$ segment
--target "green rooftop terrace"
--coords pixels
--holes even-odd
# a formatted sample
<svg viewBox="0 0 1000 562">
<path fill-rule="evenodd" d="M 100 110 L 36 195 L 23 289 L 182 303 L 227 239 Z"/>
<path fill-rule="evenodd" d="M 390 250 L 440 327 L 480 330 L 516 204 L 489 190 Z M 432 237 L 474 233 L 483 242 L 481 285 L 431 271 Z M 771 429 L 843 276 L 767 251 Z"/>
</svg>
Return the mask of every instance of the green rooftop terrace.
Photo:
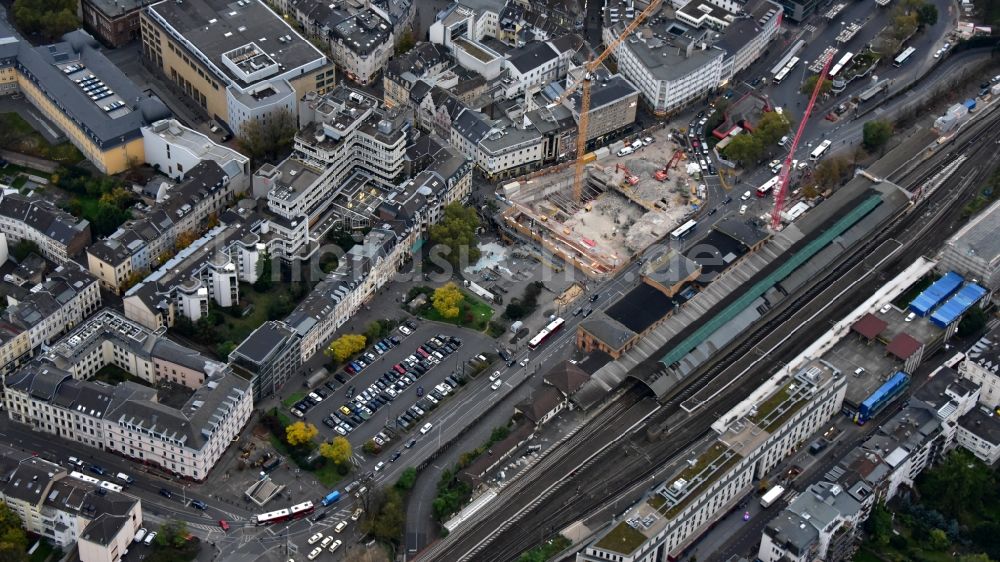
<svg viewBox="0 0 1000 562">
<path fill-rule="evenodd" d="M 802 391 L 798 391 L 804 384 L 794 379 L 766 400 L 757 406 L 756 413 L 747 417 L 755 424 L 769 433 L 778 428 L 792 415 L 804 406 L 810 396 Z M 799 389 L 792 388 L 797 384 L 799 385 Z"/>
<path fill-rule="evenodd" d="M 633 552 L 647 540 L 647 537 L 623 520 L 598 542 L 594 546 L 601 549 L 622 554 L 627 555 Z"/>
</svg>

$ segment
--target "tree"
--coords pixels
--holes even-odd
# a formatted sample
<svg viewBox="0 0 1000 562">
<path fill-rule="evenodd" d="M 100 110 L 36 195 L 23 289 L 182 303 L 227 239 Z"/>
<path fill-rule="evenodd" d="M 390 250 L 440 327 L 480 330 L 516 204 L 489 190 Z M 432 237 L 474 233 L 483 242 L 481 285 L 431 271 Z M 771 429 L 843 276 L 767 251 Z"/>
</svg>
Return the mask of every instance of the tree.
<svg viewBox="0 0 1000 562">
<path fill-rule="evenodd" d="M 985 327 L 987 320 L 987 314 L 978 306 L 973 306 L 964 314 L 960 321 L 957 330 L 958 337 L 967 337 L 975 334 Z"/>
<path fill-rule="evenodd" d="M 301 421 L 297 421 L 286 427 L 286 440 L 289 445 L 294 446 L 298 446 L 307 444 L 313 440 L 319 432 L 315 425 Z"/>
<path fill-rule="evenodd" d="M 413 467 L 408 467 L 401 474 L 395 485 L 396 488 L 401 491 L 408 491 L 414 486 L 417 475 L 416 469 Z"/>
<path fill-rule="evenodd" d="M 353 453 L 350 443 L 344 436 L 337 436 L 330 442 L 325 442 L 320 445 L 319 450 L 319 454 L 323 457 L 337 464 L 343 464 L 349 461 Z"/>
<path fill-rule="evenodd" d="M 404 514 L 402 497 L 396 489 L 388 488 L 373 496 L 370 507 L 360 525 L 363 532 L 381 541 L 398 544 L 403 530 Z"/>
<path fill-rule="evenodd" d="M 41 251 L 35 242 L 25 239 L 20 241 L 13 247 L 11 252 L 16 261 L 21 262 L 29 255 L 33 253 L 41 256 Z"/>
<path fill-rule="evenodd" d="M 466 265 L 474 263 L 480 258 L 480 251 L 477 245 L 476 232 L 480 225 L 479 218 L 474 207 L 467 207 L 458 202 L 454 202 L 445 207 L 442 220 L 430 228 L 430 239 L 432 243 L 444 246 L 447 250 L 446 258 L 452 266 L 461 269 Z M 466 256 L 468 263 L 463 263 Z"/>
<path fill-rule="evenodd" d="M 345 362 L 348 358 L 364 349 L 367 343 L 366 336 L 358 334 L 346 334 L 331 342 L 325 353 L 339 363 Z"/>
<path fill-rule="evenodd" d="M 223 360 L 227 360 L 232 351 L 236 349 L 236 344 L 233 342 L 228 340 L 218 344 L 216 348 L 216 356 Z"/>
<path fill-rule="evenodd" d="M 936 551 L 945 551 L 951 544 L 944 530 L 935 528 L 930 531 L 928 541 L 930 548 Z"/>
<path fill-rule="evenodd" d="M 296 116 L 286 109 L 282 108 L 266 115 L 263 119 L 252 119 L 244 122 L 239 133 L 239 143 L 251 158 L 257 159 L 274 160 L 289 150 L 293 142 L 298 128 Z"/>
<path fill-rule="evenodd" d="M 780 139 L 790 131 L 791 125 L 786 113 L 778 113 L 774 111 L 764 113 L 754 129 L 753 136 L 760 141 L 763 147 L 772 147 L 776 145 Z"/>
<path fill-rule="evenodd" d="M 728 159 L 745 164 L 749 164 L 759 160 L 763 152 L 763 146 L 759 139 L 752 135 L 736 135 L 730 142 L 724 150 Z"/>
<path fill-rule="evenodd" d="M 984 553 L 980 553 L 976 554 L 970 554 L 962 555 L 958 557 L 958 562 L 992 562 L 990 557 Z"/>
<path fill-rule="evenodd" d="M 375 545 L 370 547 L 362 545 L 354 545 L 346 553 L 345 562 L 390 562 L 390 558 L 382 547 Z"/>
<path fill-rule="evenodd" d="M 886 507 L 884 502 L 878 502 L 874 507 L 866 524 L 867 530 L 875 544 L 882 546 L 886 545 L 892 535 L 892 515 Z"/>
<path fill-rule="evenodd" d="M 832 189 L 838 187 L 848 170 L 848 164 L 845 159 L 836 157 L 828 157 L 817 166 L 813 176 L 816 185 L 824 189 Z"/>
<path fill-rule="evenodd" d="M 158 546 L 165 547 L 175 548 L 179 549 L 185 546 L 189 532 L 186 522 L 178 520 L 168 520 L 160 526 L 160 528 L 155 539 L 154 539 Z"/>
<path fill-rule="evenodd" d="M 434 290 L 432 299 L 433 307 L 442 317 L 447 319 L 456 318 L 460 312 L 460 307 L 465 297 L 458 287 L 454 282 L 450 282 Z"/>
<path fill-rule="evenodd" d="M 16 512 L 11 509 L 7 503 L 0 501 L 0 560 L 7 562 L 21 562 L 29 560 L 26 553 L 28 545 L 27 537 L 21 521 Z"/>
<path fill-rule="evenodd" d="M 175 247 L 178 252 L 189 246 L 200 237 L 199 236 L 197 231 L 189 230 L 178 234 L 175 241 Z"/>
<path fill-rule="evenodd" d="M 863 143 L 866 148 L 872 151 L 881 150 L 889 141 L 893 133 L 893 127 L 890 122 L 882 120 L 873 120 L 865 123 L 863 127 Z"/>
<path fill-rule="evenodd" d="M 256 265 L 257 275 L 257 279 L 253 285 L 255 290 L 259 292 L 266 292 L 271 288 L 273 281 L 272 261 L 268 253 L 264 252 L 259 257 Z"/>
<path fill-rule="evenodd" d="M 395 54 L 398 55 L 404 54 L 413 48 L 415 44 L 414 34 L 412 29 L 408 29 L 400 35 L 395 48 Z"/>
<path fill-rule="evenodd" d="M 938 10 L 935 4 L 927 2 L 921 5 L 917 10 L 917 14 L 919 25 L 924 26 L 932 26 L 936 24 L 939 15 Z"/>
<path fill-rule="evenodd" d="M 891 27 L 895 39 L 902 40 L 913 34 L 917 29 L 919 22 L 918 15 L 915 11 L 911 13 L 898 13 L 893 17 Z"/>
<path fill-rule="evenodd" d="M 815 88 L 819 78 L 818 74 L 807 77 L 800 88 L 800 92 L 807 95 L 811 95 Z M 819 93 L 824 94 L 829 93 L 832 88 L 832 83 L 829 79 L 825 79 Z"/>
<path fill-rule="evenodd" d="M 369 323 L 366 329 L 366 334 L 365 334 L 369 341 L 374 341 L 382 337 L 383 331 L 383 326 L 382 321 L 376 320 L 370 323 Z"/>
<path fill-rule="evenodd" d="M 29 33 L 41 32 L 48 38 L 56 38 L 79 27 L 79 22 L 76 16 L 76 0 L 15 0 L 13 4 L 13 13 L 15 22 L 25 31 Z"/>
</svg>

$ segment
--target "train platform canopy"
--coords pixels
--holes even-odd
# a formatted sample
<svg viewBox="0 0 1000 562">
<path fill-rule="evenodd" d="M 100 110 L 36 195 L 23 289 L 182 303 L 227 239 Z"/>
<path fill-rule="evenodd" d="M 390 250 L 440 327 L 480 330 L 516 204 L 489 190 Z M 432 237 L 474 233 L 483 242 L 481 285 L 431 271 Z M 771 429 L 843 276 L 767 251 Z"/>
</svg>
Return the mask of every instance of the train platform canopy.
<svg viewBox="0 0 1000 562">
<path fill-rule="evenodd" d="M 911 311 L 922 317 L 926 316 L 958 288 L 964 280 L 961 275 L 955 272 L 949 272 L 936 281 L 929 287 L 922 292 L 910 303 L 909 308 Z"/>
<path fill-rule="evenodd" d="M 851 326 L 851 330 L 859 334 L 869 340 L 873 340 L 886 329 L 888 323 L 872 314 L 868 313 Z"/>
<path fill-rule="evenodd" d="M 982 299 L 987 293 L 986 289 L 972 282 L 965 284 L 959 291 L 936 310 L 931 317 L 931 322 L 942 328 L 946 327 L 956 321 L 970 308 Z"/>
</svg>

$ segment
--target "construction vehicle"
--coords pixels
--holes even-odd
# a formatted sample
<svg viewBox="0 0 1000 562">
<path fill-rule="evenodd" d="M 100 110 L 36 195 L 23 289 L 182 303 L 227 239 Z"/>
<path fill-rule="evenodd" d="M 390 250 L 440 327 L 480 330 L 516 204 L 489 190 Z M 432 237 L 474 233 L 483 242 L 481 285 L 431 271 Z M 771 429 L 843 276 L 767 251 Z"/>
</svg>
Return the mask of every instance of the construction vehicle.
<svg viewBox="0 0 1000 562">
<path fill-rule="evenodd" d="M 582 87 L 579 115 L 574 178 L 573 189 L 573 202 L 580 202 L 582 195 L 584 166 L 585 162 L 587 135 L 589 119 L 591 79 L 593 74 L 606 58 L 630 36 L 645 20 L 659 9 L 662 0 L 652 0 L 649 5 L 630 22 L 619 36 L 608 45 L 606 49 L 595 58 L 586 63 L 582 79 L 575 82 L 569 87 L 564 92 L 555 102 L 560 104 L 574 93 L 578 86 Z"/>
<path fill-rule="evenodd" d="M 828 73 L 833 56 L 831 52 L 827 57 L 802 118 L 798 129 L 790 147 L 779 175 L 779 186 L 775 198 L 775 203 L 771 215 L 771 230 L 777 231 L 781 225 L 781 216 L 787 192 L 793 158 L 806 124 L 815 105 L 816 100 Z"/>
<path fill-rule="evenodd" d="M 684 152 L 677 148 L 668 164 L 662 169 L 657 170 L 654 174 L 654 178 L 661 182 L 669 179 L 669 170 L 676 170 L 678 163 L 684 156 Z"/>
<path fill-rule="evenodd" d="M 623 172 L 625 176 L 624 181 L 633 187 L 639 183 L 639 177 L 631 172 L 624 164 L 618 163 L 616 166 L 616 172 L 619 171 Z"/>
</svg>

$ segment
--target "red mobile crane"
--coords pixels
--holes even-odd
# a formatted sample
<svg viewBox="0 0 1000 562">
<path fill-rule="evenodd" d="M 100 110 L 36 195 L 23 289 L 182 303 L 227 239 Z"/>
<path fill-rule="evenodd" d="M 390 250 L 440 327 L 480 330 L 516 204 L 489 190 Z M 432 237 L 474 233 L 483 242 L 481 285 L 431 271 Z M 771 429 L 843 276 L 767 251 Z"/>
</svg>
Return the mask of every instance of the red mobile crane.
<svg viewBox="0 0 1000 562">
<path fill-rule="evenodd" d="M 775 202 L 771 217 L 771 229 L 777 231 L 780 227 L 781 215 L 789 181 L 791 164 L 806 123 L 809 118 L 826 77 L 833 58 L 832 54 L 827 57 L 813 91 L 806 109 L 803 115 L 798 129 L 781 170 L 778 190 L 775 196 Z"/>
</svg>

